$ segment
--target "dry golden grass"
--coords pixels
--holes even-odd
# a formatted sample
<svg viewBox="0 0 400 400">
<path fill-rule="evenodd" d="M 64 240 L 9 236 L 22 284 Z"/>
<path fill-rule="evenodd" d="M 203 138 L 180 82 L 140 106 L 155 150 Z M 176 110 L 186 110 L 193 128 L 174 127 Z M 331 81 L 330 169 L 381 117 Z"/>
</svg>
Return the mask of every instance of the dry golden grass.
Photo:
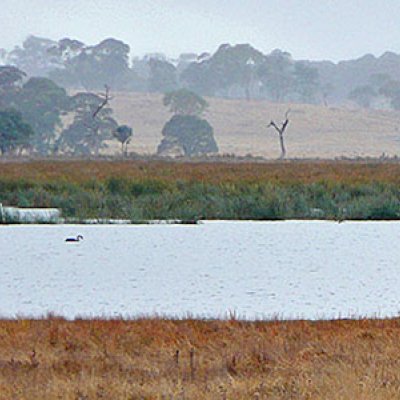
<svg viewBox="0 0 400 400">
<path fill-rule="evenodd" d="M 73 400 L 84 399 L 311 399 L 315 400 L 346 399 L 381 400 L 398 399 L 400 395 L 400 319 L 372 320 L 243 322 L 235 320 L 219 321 L 146 319 L 129 321 L 117 320 L 83 320 L 71 322 L 60 319 L 50 318 L 42 320 L 4 320 L 0 322 L 0 399 L 36 400 L 57 399 Z"/>
<path fill-rule="evenodd" d="M 238 155 L 250 154 L 274 159 L 280 155 L 278 138 L 275 131 L 266 128 L 270 120 L 281 121 L 289 107 L 292 111 L 290 117 L 291 121 L 286 134 L 288 157 L 293 158 L 309 157 L 332 158 L 339 156 L 353 157 L 358 156 L 379 156 L 383 153 L 390 155 L 400 154 L 400 113 L 393 111 L 373 111 L 295 104 L 276 104 L 265 101 L 232 100 L 209 98 L 210 107 L 206 117 L 214 128 L 216 138 L 221 153 L 234 153 Z M 112 104 L 117 121 L 131 125 L 134 129 L 134 137 L 130 150 L 140 153 L 154 154 L 161 139 L 162 127 L 171 116 L 162 104 L 162 94 L 126 93 L 113 93 L 114 97 Z M 113 144 L 110 151 L 119 152 L 118 144 Z"/>
<path fill-rule="evenodd" d="M 142 161 L 31 161 L 29 162 L 0 162 L 0 180 L 25 180 L 37 182 L 60 181 L 82 183 L 92 180 L 103 181 L 111 177 L 119 177 L 129 179 L 141 180 L 152 179 L 166 181 L 175 181 L 179 180 L 212 183 L 266 182 L 307 184 L 321 181 L 352 184 L 378 182 L 400 184 L 400 162 L 366 162 L 344 161 L 303 161 L 281 162 L 252 163 L 212 162 L 166 162 L 154 161 L 150 162 Z"/>
</svg>

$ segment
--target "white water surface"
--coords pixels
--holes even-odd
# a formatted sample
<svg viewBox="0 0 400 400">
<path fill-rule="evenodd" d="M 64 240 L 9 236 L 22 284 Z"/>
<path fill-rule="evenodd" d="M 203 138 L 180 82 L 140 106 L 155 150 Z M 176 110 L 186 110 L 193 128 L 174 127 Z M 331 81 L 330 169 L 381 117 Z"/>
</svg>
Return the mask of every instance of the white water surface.
<svg viewBox="0 0 400 400">
<path fill-rule="evenodd" d="M 194 225 L 89 226 L 57 225 L 28 226 L 24 225 L 0 226 L 0 315 L 4 317 L 29 316 L 39 317 L 51 312 L 68 318 L 102 316 L 131 316 L 159 314 L 170 316 L 225 317 L 232 313 L 241 318 L 265 318 L 276 316 L 283 318 L 332 318 L 356 316 L 396 316 L 400 309 L 400 222 L 350 222 L 340 223 L 315 221 L 261 222 L 226 222 L 217 221 Z M 77 243 L 65 243 L 64 238 L 79 235 L 84 235 L 84 241 Z"/>
</svg>

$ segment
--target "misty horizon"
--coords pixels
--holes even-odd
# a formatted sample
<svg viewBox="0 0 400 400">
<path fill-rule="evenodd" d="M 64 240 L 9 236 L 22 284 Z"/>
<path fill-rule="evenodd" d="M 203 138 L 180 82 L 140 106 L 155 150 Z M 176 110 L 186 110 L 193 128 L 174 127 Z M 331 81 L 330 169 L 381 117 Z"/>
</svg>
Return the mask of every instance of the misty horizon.
<svg viewBox="0 0 400 400">
<path fill-rule="evenodd" d="M 7 48 L 0 46 L 0 50 L 3 49 L 7 52 L 10 52 L 17 48 L 22 48 L 24 41 L 31 37 L 50 40 L 56 42 L 58 42 L 64 39 L 70 39 L 83 42 L 87 47 L 93 47 L 108 39 L 114 39 L 125 43 L 130 46 L 130 60 L 137 58 L 142 58 L 149 55 L 161 54 L 170 60 L 178 59 L 181 55 L 188 54 L 193 54 L 200 55 L 205 53 L 214 54 L 220 46 L 227 44 L 233 46 L 244 44 L 248 44 L 252 47 L 266 54 L 271 54 L 273 51 L 278 50 L 289 53 L 292 57 L 298 61 L 331 62 L 335 64 L 342 62 L 357 60 L 367 56 L 372 56 L 376 58 L 380 58 L 386 54 L 395 54 L 400 55 L 400 51 L 397 52 L 387 49 L 379 53 L 364 53 L 354 57 L 335 60 L 331 58 L 318 59 L 314 58 L 297 58 L 290 49 L 277 47 L 273 47 L 269 50 L 259 49 L 251 43 L 239 42 L 232 43 L 232 42 L 219 43 L 214 49 L 204 49 L 200 50 L 192 49 L 178 53 L 170 54 L 160 49 L 152 51 L 145 51 L 139 54 L 134 52 L 130 43 L 126 43 L 122 38 L 109 36 L 100 38 L 98 42 L 89 43 L 84 41 L 78 37 L 72 37 L 64 36 L 59 38 L 38 36 L 30 32 L 21 42 Z"/>
<path fill-rule="evenodd" d="M 30 35 L 57 40 L 67 37 L 77 39 L 89 45 L 97 43 L 108 37 L 116 38 L 130 45 L 132 55 L 140 57 L 148 53 L 163 53 L 174 59 L 180 54 L 190 52 L 199 53 L 207 52 L 212 53 L 223 43 L 248 43 L 266 54 L 277 48 L 291 53 L 294 59 L 327 60 L 335 62 L 359 58 L 368 53 L 378 57 L 388 51 L 400 53 L 400 30 L 396 22 L 400 19 L 400 9 L 396 0 L 386 0 L 380 3 L 371 0 L 333 1 L 319 2 L 315 0 L 258 1 L 252 0 L 246 2 L 246 6 L 235 0 L 229 4 L 207 0 L 202 2 L 177 0 L 166 3 L 159 0 L 136 1 L 120 0 L 116 1 L 104 0 L 100 1 L 88 0 L 84 2 L 73 0 L 66 4 L 60 1 L 49 2 L 45 0 L 3 0 L 0 22 L 3 28 L 0 46 L 8 51 L 19 45 Z"/>
</svg>

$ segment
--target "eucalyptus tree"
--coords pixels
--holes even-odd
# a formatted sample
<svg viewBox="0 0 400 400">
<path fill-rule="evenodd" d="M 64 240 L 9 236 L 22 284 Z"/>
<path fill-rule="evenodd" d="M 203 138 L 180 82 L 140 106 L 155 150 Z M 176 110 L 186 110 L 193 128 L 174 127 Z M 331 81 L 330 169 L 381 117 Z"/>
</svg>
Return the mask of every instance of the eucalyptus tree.
<svg viewBox="0 0 400 400">
<path fill-rule="evenodd" d="M 62 57 L 63 61 L 62 67 L 51 72 L 51 78 L 63 85 L 69 87 L 82 88 L 88 91 L 102 89 L 105 81 L 116 90 L 124 90 L 130 87 L 130 80 L 133 74 L 129 67 L 129 57 L 130 47 L 126 43 L 112 38 L 108 38 L 93 46 L 86 46 L 81 42 L 68 39 L 61 40 L 55 47 L 50 50 L 56 57 Z"/>
<path fill-rule="evenodd" d="M 57 45 L 57 41 L 32 35 L 31 35 L 26 38 L 21 46 L 17 46 L 7 54 L 7 62 L 16 66 L 27 73 L 29 76 L 44 77 L 48 77 L 50 72 L 59 66 L 59 62 L 49 50 Z"/>
<path fill-rule="evenodd" d="M 23 80 L 26 76 L 26 73 L 22 71 L 18 68 L 14 66 L 10 65 L 0 66 L 0 109 L 5 109 L 11 107 L 16 95 L 22 84 Z"/>
<path fill-rule="evenodd" d="M 57 131 L 63 128 L 62 115 L 68 111 L 70 107 L 70 98 L 65 89 L 59 86 L 52 81 L 46 78 L 35 77 L 28 80 L 16 94 L 13 99 L 11 106 L 18 110 L 22 115 L 25 120 L 29 123 L 34 131 L 32 139 L 32 151 L 36 152 L 42 155 L 46 155 L 53 152 L 57 136 Z"/>
<path fill-rule="evenodd" d="M 155 58 L 151 58 L 148 62 L 149 67 L 148 86 L 148 90 L 151 92 L 166 92 L 177 89 L 178 85 L 177 76 L 177 71 L 175 66 L 168 61 Z"/>
<path fill-rule="evenodd" d="M 163 138 L 156 152 L 161 155 L 182 155 L 191 157 L 195 156 L 211 154 L 218 152 L 218 147 L 214 137 L 214 132 L 210 123 L 201 117 L 209 104 L 200 96 L 186 89 L 182 89 L 168 93 L 164 96 L 163 103 L 174 115 L 164 126 L 162 132 Z"/>
<path fill-rule="evenodd" d="M 185 115 L 202 116 L 210 104 L 202 97 L 195 93 L 189 90 L 184 88 L 166 93 L 163 98 L 163 105 L 169 108 L 170 112 L 176 115 Z"/>
<path fill-rule="evenodd" d="M 256 73 L 257 69 L 263 62 L 265 56 L 259 51 L 248 44 L 240 44 L 233 46 L 223 43 L 213 55 L 192 63 L 182 72 L 180 78 L 183 85 L 201 95 L 218 95 L 230 97 L 242 97 L 249 94 L 253 80 L 257 78 Z"/>
<path fill-rule="evenodd" d="M 285 100 L 287 96 L 293 88 L 294 80 L 293 74 L 294 68 L 294 63 L 290 54 L 279 50 L 275 50 L 265 58 L 263 63 L 258 67 L 257 72 L 259 78 L 262 84 L 262 87 L 264 91 L 273 102 L 281 102 Z"/>
<path fill-rule="evenodd" d="M 29 142 L 34 133 L 32 127 L 25 121 L 20 113 L 13 109 L 0 111 L 0 153 L 3 155 L 9 153 L 16 152 L 14 151 L 20 152 L 28 147 L 29 147 Z"/>
<path fill-rule="evenodd" d="M 174 115 L 165 125 L 162 131 L 163 139 L 157 149 L 157 153 L 163 155 L 172 150 L 181 152 L 181 155 L 190 157 L 203 155 L 214 154 L 218 152 L 218 147 L 214 137 L 214 132 L 212 126 L 205 120 L 193 115 Z"/>
<path fill-rule="evenodd" d="M 112 116 L 112 110 L 109 106 L 109 102 L 111 98 L 109 88 L 106 86 L 104 93 L 98 94 L 83 92 L 78 93 L 72 97 L 71 102 L 72 102 L 71 109 L 74 115 L 73 122 L 66 128 L 61 133 L 57 143 L 57 150 L 63 152 L 78 155 L 91 155 L 98 156 L 101 150 L 108 147 L 105 141 L 113 139 L 112 132 L 116 130 L 118 126 L 117 122 Z"/>
</svg>

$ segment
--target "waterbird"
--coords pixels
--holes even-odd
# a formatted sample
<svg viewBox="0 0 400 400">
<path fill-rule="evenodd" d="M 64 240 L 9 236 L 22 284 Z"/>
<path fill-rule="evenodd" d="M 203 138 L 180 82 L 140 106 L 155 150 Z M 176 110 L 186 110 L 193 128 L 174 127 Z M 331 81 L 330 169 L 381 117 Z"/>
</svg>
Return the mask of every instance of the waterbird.
<svg viewBox="0 0 400 400">
<path fill-rule="evenodd" d="M 66 237 L 65 242 L 80 242 L 78 241 L 83 240 L 83 236 L 82 235 L 78 235 L 76 238 L 72 237 L 67 238 Z"/>
</svg>

